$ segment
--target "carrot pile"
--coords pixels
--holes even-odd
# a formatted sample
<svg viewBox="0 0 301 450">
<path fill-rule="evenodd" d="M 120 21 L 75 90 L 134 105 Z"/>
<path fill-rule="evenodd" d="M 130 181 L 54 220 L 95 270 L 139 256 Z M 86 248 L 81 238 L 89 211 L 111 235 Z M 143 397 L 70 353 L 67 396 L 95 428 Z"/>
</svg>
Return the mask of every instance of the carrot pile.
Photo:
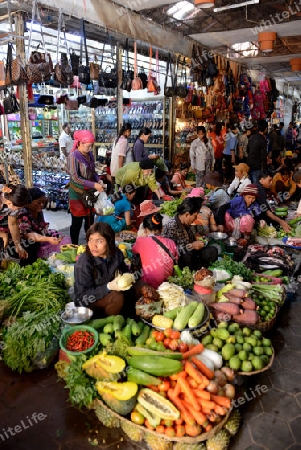
<svg viewBox="0 0 301 450">
<path fill-rule="evenodd" d="M 183 371 L 179 373 L 166 378 L 170 382 L 170 387 L 164 395 L 175 405 L 180 412 L 180 419 L 166 425 L 163 420 L 156 430 L 157 432 L 166 434 L 170 437 L 181 437 L 186 435 L 195 437 L 204 432 L 209 432 L 217 421 L 218 421 L 226 415 L 231 406 L 231 399 L 222 395 L 215 395 L 206 390 L 206 388 L 215 375 L 209 368 L 193 355 L 200 354 L 200 347 L 199 345 L 184 354 Z M 147 386 L 155 390 L 159 389 L 155 386 Z"/>
</svg>

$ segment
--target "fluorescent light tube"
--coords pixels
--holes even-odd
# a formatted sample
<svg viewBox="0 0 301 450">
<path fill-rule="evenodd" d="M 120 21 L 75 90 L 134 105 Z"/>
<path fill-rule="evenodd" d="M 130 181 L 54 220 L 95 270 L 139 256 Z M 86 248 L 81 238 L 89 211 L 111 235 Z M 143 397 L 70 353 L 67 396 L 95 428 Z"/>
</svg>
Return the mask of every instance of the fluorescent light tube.
<svg viewBox="0 0 301 450">
<path fill-rule="evenodd" d="M 246 6 L 255 4 L 259 4 L 259 0 L 248 0 L 248 1 L 240 3 L 234 4 L 229 5 L 213 9 L 213 12 L 220 12 L 225 10 L 238 8 L 242 6 Z"/>
</svg>

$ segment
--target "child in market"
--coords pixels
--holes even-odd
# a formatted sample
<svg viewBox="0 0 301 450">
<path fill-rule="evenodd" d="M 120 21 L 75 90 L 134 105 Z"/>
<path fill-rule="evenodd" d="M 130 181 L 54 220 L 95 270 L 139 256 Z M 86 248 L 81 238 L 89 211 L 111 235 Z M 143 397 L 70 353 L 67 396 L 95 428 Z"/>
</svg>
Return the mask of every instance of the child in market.
<svg viewBox="0 0 301 450">
<path fill-rule="evenodd" d="M 28 255 L 26 251 L 22 246 L 20 242 L 20 231 L 17 217 L 21 213 L 24 206 L 29 204 L 31 200 L 27 188 L 22 185 L 15 185 L 9 184 L 2 187 L 1 191 L 0 212 L 0 236 L 3 241 L 3 248 L 1 252 L 1 259 L 7 259 L 8 257 L 12 257 L 26 259 Z M 9 243 L 10 239 L 13 244 L 10 248 Z"/>
</svg>

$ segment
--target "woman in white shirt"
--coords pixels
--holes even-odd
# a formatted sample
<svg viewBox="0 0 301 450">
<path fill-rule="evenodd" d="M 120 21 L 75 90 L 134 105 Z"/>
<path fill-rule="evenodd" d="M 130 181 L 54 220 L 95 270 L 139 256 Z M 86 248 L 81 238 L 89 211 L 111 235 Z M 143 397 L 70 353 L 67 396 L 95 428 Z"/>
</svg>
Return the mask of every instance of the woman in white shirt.
<svg viewBox="0 0 301 450">
<path fill-rule="evenodd" d="M 115 183 L 115 176 L 118 170 L 126 163 L 133 161 L 132 156 L 132 151 L 128 144 L 128 139 L 131 134 L 131 124 L 126 122 L 121 128 L 112 148 L 111 157 L 110 169 L 112 180 L 112 187 Z"/>
<path fill-rule="evenodd" d="M 233 197 L 241 193 L 248 184 L 252 184 L 248 176 L 249 171 L 249 167 L 246 163 L 241 163 L 236 166 L 234 166 L 235 170 L 235 177 L 228 189 L 227 192 L 231 197 Z"/>
<path fill-rule="evenodd" d="M 211 171 L 214 165 L 214 152 L 213 147 L 210 140 L 206 135 L 206 130 L 204 126 L 197 126 L 197 132 L 198 138 L 193 141 L 191 145 L 189 153 L 191 164 L 191 169 L 195 172 L 196 176 L 196 187 L 200 187 L 204 185 L 203 180 L 204 176 Z"/>
</svg>

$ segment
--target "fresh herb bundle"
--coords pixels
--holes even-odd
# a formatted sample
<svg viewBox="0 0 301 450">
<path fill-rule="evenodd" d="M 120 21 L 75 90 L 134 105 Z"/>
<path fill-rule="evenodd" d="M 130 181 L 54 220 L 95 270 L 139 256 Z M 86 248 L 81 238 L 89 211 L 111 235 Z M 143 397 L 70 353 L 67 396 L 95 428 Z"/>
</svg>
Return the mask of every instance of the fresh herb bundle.
<svg viewBox="0 0 301 450">
<path fill-rule="evenodd" d="M 91 405 L 93 401 L 97 394 L 95 387 L 95 381 L 92 377 L 91 379 L 82 368 L 83 363 L 87 360 L 86 355 L 80 355 L 73 358 L 68 368 L 68 371 L 65 377 L 66 384 L 65 388 L 69 389 L 69 399 L 72 405 L 81 408 L 85 405 L 87 407 Z M 89 356 L 91 357 L 92 352 Z"/>
<path fill-rule="evenodd" d="M 210 269 L 223 269 L 229 272 L 233 275 L 238 275 L 242 276 L 245 281 L 250 281 L 252 272 L 249 268 L 246 267 L 244 263 L 240 262 L 233 261 L 230 257 L 226 256 L 223 256 L 225 257 L 220 261 L 215 261 L 212 265 L 211 263 Z"/>
<path fill-rule="evenodd" d="M 3 338 L 4 342 L 3 357 L 5 364 L 11 369 L 19 372 L 32 370 L 32 361 L 39 353 L 44 352 L 52 342 L 53 337 L 59 337 L 61 322 L 59 315 L 55 313 L 47 311 L 40 311 L 38 312 L 26 312 L 23 317 L 18 319 L 10 326 L 5 330 Z"/>
</svg>

